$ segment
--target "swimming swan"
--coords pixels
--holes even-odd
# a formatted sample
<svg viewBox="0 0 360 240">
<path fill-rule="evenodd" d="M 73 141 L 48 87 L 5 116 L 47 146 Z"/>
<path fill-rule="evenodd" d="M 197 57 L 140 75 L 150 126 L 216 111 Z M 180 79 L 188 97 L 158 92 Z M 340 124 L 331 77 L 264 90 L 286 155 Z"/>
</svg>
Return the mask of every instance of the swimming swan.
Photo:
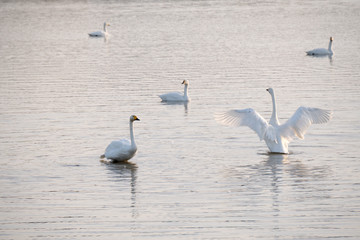
<svg viewBox="0 0 360 240">
<path fill-rule="evenodd" d="M 320 56 L 331 55 L 329 56 L 333 55 L 333 52 L 331 48 L 332 47 L 333 37 L 330 37 L 329 46 L 328 44 L 328 49 L 323 48 L 319 48 L 311 50 L 306 52 L 308 56 L 309 55 L 315 55 Z"/>
<path fill-rule="evenodd" d="M 188 95 L 188 91 L 189 81 L 187 80 L 185 80 L 181 83 L 184 84 L 184 94 L 183 94 L 179 92 L 172 92 L 160 95 L 159 96 L 162 100 L 164 102 L 188 102 L 190 101 L 190 97 Z"/>
<path fill-rule="evenodd" d="M 122 162 L 126 161 L 130 159 L 135 155 L 137 151 L 137 147 L 134 139 L 133 126 L 133 122 L 136 121 L 140 121 L 140 119 L 136 116 L 131 114 L 129 123 L 130 127 L 130 134 L 131 142 L 127 139 L 116 140 L 111 142 L 106 149 L 104 154 L 100 156 L 102 157 L 100 158 L 106 158 L 111 160 L 114 162 Z"/>
<path fill-rule="evenodd" d="M 332 111 L 324 110 L 317 108 L 299 107 L 292 117 L 285 122 L 284 124 L 280 125 L 277 115 L 275 98 L 275 94 L 273 88 L 268 88 L 267 91 L 271 94 L 273 106 L 273 112 L 270 121 L 268 122 L 259 114 L 251 108 L 239 110 L 231 110 L 224 113 L 215 115 L 215 119 L 222 124 L 232 126 L 247 126 L 257 133 L 260 139 L 265 141 L 268 147 L 272 153 L 288 154 L 288 145 L 295 136 L 303 140 L 306 130 L 313 124 L 327 123 L 332 117 Z"/>
<path fill-rule="evenodd" d="M 103 31 L 98 31 L 90 33 L 89 34 L 90 37 L 106 37 L 108 36 L 107 27 L 108 26 L 109 26 L 111 25 L 105 22 L 104 24 Z"/>
</svg>

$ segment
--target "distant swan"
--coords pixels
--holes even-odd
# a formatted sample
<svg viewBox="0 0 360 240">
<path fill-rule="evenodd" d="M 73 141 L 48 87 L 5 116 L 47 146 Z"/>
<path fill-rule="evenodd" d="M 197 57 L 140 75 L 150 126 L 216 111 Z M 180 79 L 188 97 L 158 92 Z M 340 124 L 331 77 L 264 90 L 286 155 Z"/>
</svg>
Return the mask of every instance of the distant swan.
<svg viewBox="0 0 360 240">
<path fill-rule="evenodd" d="M 280 125 L 277 115 L 274 89 L 270 88 L 267 91 L 271 94 L 273 106 L 273 112 L 270 121 L 268 122 L 259 114 L 254 110 L 250 108 L 241 110 L 231 110 L 224 113 L 215 115 L 215 119 L 220 123 L 231 126 L 247 126 L 257 133 L 260 139 L 265 141 L 268 147 L 272 153 L 288 154 L 288 145 L 295 136 L 303 140 L 304 134 L 311 124 L 327 123 L 332 118 L 332 111 L 324 110 L 317 108 L 299 107 L 292 117 L 285 122 L 284 124 Z"/>
<path fill-rule="evenodd" d="M 329 46 L 328 44 L 328 49 L 322 48 L 318 48 L 305 52 L 308 54 L 306 55 L 311 55 L 320 56 L 331 55 L 329 56 L 333 55 L 333 52 L 331 48 L 332 46 L 333 39 L 334 38 L 330 37 Z"/>
<path fill-rule="evenodd" d="M 131 114 L 129 123 L 130 127 L 130 141 L 127 139 L 116 140 L 111 142 L 106 149 L 104 154 L 100 156 L 102 157 L 100 158 L 106 158 L 111 160 L 114 162 L 122 162 L 126 161 L 130 159 L 135 155 L 137 151 L 137 147 L 135 142 L 133 130 L 133 122 L 136 121 L 140 121 L 140 119 L 136 116 Z"/>
<path fill-rule="evenodd" d="M 190 101 L 190 97 L 188 95 L 188 91 L 189 81 L 187 80 L 185 80 L 181 83 L 184 84 L 184 94 L 183 94 L 179 92 L 172 92 L 160 95 L 159 96 L 162 100 L 164 102 L 188 102 Z"/>
<path fill-rule="evenodd" d="M 106 37 L 108 36 L 107 27 L 108 26 L 109 26 L 111 25 L 105 22 L 104 24 L 103 31 L 98 31 L 90 33 L 89 34 L 90 37 Z"/>
</svg>

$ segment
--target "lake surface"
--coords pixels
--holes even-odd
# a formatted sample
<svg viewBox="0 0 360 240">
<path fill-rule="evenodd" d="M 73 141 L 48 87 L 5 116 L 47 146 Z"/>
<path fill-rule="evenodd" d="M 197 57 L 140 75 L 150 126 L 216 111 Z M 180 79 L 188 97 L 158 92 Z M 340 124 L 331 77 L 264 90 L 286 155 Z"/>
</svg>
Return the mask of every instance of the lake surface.
<svg viewBox="0 0 360 240">
<path fill-rule="evenodd" d="M 32 1 L 0 1 L 0 239 L 360 239 L 360 30 L 360 2 L 356 0 L 288 1 L 222 1 L 218 0 L 208 1 Z M 256 134 L 246 127 L 236 128 L 219 125 L 213 117 L 216 112 L 252 107 L 268 120 L 272 114 L 271 96 L 265 91 L 269 86 L 276 90 L 280 122 L 285 122 L 300 105 L 334 110 L 333 119 L 327 124 L 310 126 L 304 141 L 296 140 L 290 144 L 290 155 L 269 155 L 265 142 L 260 142 Z M 135 123 L 135 136 L 139 153 L 127 164 L 108 164 L 101 162 L 99 157 L 112 140 L 129 137 L 129 117 L 134 113 L 142 120 Z M 174 105 L 161 103 L 158 95 L 172 91 L 183 91 L 183 79 L 190 80 L 191 103 Z M 335 53 L 331 59 L 305 56 L 305 51 L 320 47 L 327 48 L 330 36 L 334 38 L 333 48 Z M 88 33 L 102 29 L 104 21 L 110 22 L 108 39 L 88 37 Z"/>
</svg>

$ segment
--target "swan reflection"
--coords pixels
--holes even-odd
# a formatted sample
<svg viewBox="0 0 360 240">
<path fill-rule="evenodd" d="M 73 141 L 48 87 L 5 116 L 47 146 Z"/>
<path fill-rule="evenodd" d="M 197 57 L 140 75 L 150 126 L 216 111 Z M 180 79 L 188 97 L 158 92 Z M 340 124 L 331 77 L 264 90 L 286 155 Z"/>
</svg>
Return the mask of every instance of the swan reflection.
<svg viewBox="0 0 360 240">
<path fill-rule="evenodd" d="M 161 104 L 166 105 L 183 105 L 184 107 L 184 111 L 186 115 L 188 112 L 189 107 L 190 103 L 191 102 L 161 102 Z"/>
<path fill-rule="evenodd" d="M 136 210 L 136 204 L 137 182 L 137 172 L 138 166 L 134 163 L 126 162 L 118 163 L 114 163 L 110 161 L 105 160 L 101 160 L 102 163 L 106 166 L 109 171 L 109 179 L 117 183 L 122 182 L 128 182 L 130 185 L 130 191 L 131 195 L 130 197 L 131 201 L 130 206 L 132 209 L 132 215 L 135 219 L 138 214 Z M 123 191 L 123 188 L 119 189 Z"/>
<path fill-rule="evenodd" d="M 267 189 L 276 195 L 280 194 L 284 186 L 284 182 L 286 182 L 286 186 L 303 189 L 312 186 L 306 183 L 313 181 L 319 181 L 322 179 L 327 178 L 329 174 L 329 170 L 327 166 L 314 167 L 308 166 L 298 159 L 300 157 L 296 154 L 267 154 L 258 154 L 262 157 L 263 161 L 259 163 L 251 165 L 241 165 L 227 170 L 226 173 L 227 177 L 235 178 L 237 182 L 242 184 L 237 185 L 238 189 L 232 189 L 232 190 L 244 192 L 251 191 L 254 189 Z"/>
<path fill-rule="evenodd" d="M 276 185 L 280 179 L 286 177 L 286 178 L 290 177 L 291 180 L 297 183 L 296 186 L 301 187 L 298 183 L 303 183 L 308 182 L 312 177 L 314 180 L 318 180 L 318 178 L 325 178 L 326 176 L 327 168 L 325 167 L 317 168 L 319 167 L 310 167 L 305 165 L 301 160 L 297 159 L 296 154 L 289 153 L 291 154 L 267 154 L 267 157 L 262 164 L 266 168 L 258 168 L 267 171 L 271 170 L 272 182 L 272 186 Z M 265 172 L 260 171 L 260 174 L 265 174 Z M 320 172 L 321 174 L 317 174 Z"/>
<path fill-rule="evenodd" d="M 332 64 L 333 62 L 333 55 L 306 55 L 307 57 L 316 58 L 327 58 L 329 59 L 329 63 Z"/>
</svg>

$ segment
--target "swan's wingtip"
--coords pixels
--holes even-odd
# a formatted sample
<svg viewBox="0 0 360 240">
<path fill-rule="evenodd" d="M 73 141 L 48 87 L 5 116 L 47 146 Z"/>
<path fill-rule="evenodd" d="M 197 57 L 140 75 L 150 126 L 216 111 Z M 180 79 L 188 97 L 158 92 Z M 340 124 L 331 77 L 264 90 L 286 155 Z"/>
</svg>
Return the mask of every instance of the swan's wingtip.
<svg viewBox="0 0 360 240">
<path fill-rule="evenodd" d="M 334 111 L 332 110 L 328 110 L 329 120 L 333 118 Z"/>
<path fill-rule="evenodd" d="M 218 119 L 223 118 L 226 113 L 227 112 L 217 112 L 213 114 L 213 116 L 215 120 L 220 120 Z"/>
</svg>

